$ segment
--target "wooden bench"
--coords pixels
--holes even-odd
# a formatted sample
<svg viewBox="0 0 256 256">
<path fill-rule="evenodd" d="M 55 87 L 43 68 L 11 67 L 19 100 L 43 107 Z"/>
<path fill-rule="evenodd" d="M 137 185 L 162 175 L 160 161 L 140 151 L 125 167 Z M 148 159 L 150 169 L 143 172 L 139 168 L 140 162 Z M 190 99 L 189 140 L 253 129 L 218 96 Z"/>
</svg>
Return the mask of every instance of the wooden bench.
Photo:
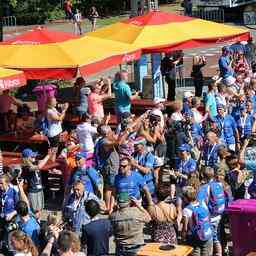
<svg viewBox="0 0 256 256">
<path fill-rule="evenodd" d="M 5 167 L 9 167 L 7 166 L 18 164 L 22 164 L 22 157 L 21 153 L 14 152 L 10 152 L 4 151 L 2 152 L 3 162 L 3 166 Z M 59 162 L 57 161 L 53 162 L 49 160 L 45 166 L 40 170 L 43 171 L 47 171 L 51 169 L 58 168 L 61 166 Z"/>
</svg>

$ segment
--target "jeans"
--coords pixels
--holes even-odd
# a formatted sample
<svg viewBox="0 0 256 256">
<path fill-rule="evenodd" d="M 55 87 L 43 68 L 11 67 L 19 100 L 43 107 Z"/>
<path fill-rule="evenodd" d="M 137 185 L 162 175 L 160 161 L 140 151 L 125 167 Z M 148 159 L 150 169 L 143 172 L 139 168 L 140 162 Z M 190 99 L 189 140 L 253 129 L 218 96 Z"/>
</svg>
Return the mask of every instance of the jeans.
<svg viewBox="0 0 256 256">
<path fill-rule="evenodd" d="M 196 97 L 200 97 L 202 96 L 203 82 L 203 78 L 194 78 L 195 94 Z"/>
<path fill-rule="evenodd" d="M 165 75 L 165 80 L 168 85 L 168 93 L 167 100 L 170 101 L 174 101 L 175 99 L 176 91 L 175 93 L 175 88 L 176 84 L 175 83 L 175 79 L 171 78 L 169 78 L 171 77 L 167 75 L 166 77 Z"/>
<path fill-rule="evenodd" d="M 116 256 L 136 256 L 138 252 L 142 245 L 129 245 L 125 246 L 121 245 L 117 245 L 116 250 Z"/>
<path fill-rule="evenodd" d="M 202 241 L 194 239 L 190 239 L 192 240 L 189 240 L 189 245 L 193 247 L 193 249 L 192 256 L 212 256 L 213 250 L 213 243 L 212 239 L 211 239 L 207 241 Z"/>
</svg>

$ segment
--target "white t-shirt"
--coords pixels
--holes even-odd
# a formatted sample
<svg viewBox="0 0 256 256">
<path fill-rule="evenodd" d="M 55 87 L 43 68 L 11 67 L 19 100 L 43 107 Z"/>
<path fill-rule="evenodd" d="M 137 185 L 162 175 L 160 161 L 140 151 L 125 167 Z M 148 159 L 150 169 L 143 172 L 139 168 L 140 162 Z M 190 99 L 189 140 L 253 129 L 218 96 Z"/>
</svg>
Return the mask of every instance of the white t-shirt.
<svg viewBox="0 0 256 256">
<path fill-rule="evenodd" d="M 52 109 L 47 109 L 47 113 L 48 127 L 48 137 L 52 138 L 58 135 L 62 132 L 62 121 L 55 121 L 51 119 L 52 114 L 53 115 L 57 115 L 60 113 L 55 109 L 57 108 L 50 108 Z"/>
<path fill-rule="evenodd" d="M 176 121 L 182 121 L 183 120 L 183 116 L 181 112 L 174 112 L 171 116 L 171 120 Z"/>
<path fill-rule="evenodd" d="M 88 122 L 84 122 L 84 123 L 78 125 L 76 129 L 76 133 L 79 141 L 79 143 L 85 151 L 89 152 L 93 152 L 94 150 L 94 143 L 93 138 L 97 133 L 97 128 L 91 125 L 92 124 Z"/>
<path fill-rule="evenodd" d="M 75 23 L 76 22 L 81 22 L 82 18 L 80 13 L 76 13 L 74 16 Z"/>
</svg>

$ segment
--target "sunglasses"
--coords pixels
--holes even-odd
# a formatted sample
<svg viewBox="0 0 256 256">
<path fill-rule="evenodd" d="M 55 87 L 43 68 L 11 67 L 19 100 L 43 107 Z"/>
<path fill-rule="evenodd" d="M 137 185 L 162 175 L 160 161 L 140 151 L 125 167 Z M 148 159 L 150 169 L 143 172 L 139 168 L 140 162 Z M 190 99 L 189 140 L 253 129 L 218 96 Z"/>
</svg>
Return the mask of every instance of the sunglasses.
<svg viewBox="0 0 256 256">
<path fill-rule="evenodd" d="M 125 168 L 129 165 L 120 165 L 120 168 Z"/>
</svg>

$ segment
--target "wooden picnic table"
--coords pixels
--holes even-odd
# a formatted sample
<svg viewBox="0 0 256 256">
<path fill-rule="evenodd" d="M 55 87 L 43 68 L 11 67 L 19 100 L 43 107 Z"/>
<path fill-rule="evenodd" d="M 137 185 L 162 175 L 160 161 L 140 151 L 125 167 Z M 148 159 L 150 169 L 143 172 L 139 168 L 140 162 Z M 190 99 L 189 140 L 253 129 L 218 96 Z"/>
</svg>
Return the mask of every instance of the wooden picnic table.
<svg viewBox="0 0 256 256">
<path fill-rule="evenodd" d="M 176 248 L 172 250 L 167 251 L 161 250 L 159 248 L 161 244 L 159 243 L 149 243 L 147 244 L 141 248 L 137 254 L 139 256 L 188 256 L 193 250 L 193 248 L 189 246 L 181 245 L 176 245 Z"/>
</svg>

